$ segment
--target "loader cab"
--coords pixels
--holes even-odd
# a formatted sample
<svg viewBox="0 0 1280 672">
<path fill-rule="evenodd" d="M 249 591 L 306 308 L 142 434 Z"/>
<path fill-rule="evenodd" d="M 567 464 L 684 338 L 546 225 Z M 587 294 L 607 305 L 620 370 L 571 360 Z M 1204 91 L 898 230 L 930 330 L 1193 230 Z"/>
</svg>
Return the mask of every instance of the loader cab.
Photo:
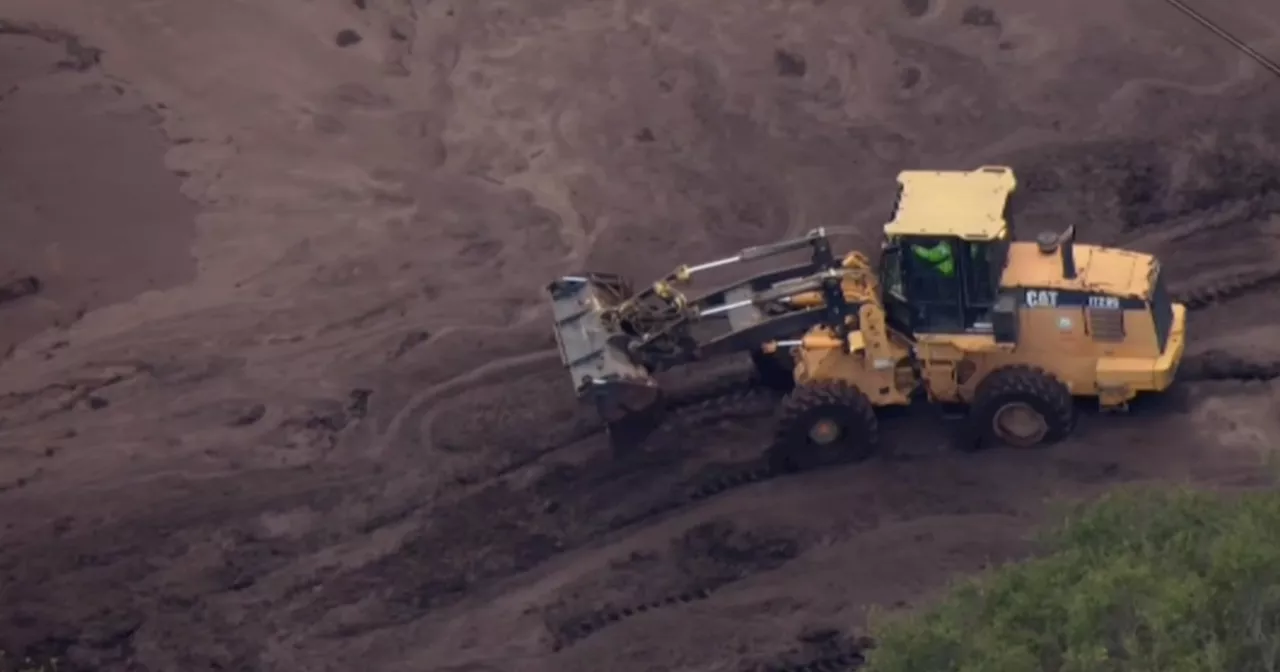
<svg viewBox="0 0 1280 672">
<path fill-rule="evenodd" d="M 908 333 L 992 333 L 995 329 L 999 282 L 1007 247 L 997 242 L 978 242 L 946 237 L 911 236 L 897 238 L 887 242 L 882 252 L 880 277 L 887 319 L 899 330 Z"/>
<path fill-rule="evenodd" d="M 885 226 L 886 239 L 881 252 L 880 278 L 886 317 L 892 327 L 906 334 L 992 333 L 1000 340 L 1008 340 L 999 291 L 1011 236 L 1005 210 L 1015 184 L 1011 169 L 1000 167 L 986 167 L 973 171 L 906 171 L 899 175 L 899 195 L 892 220 Z"/>
</svg>

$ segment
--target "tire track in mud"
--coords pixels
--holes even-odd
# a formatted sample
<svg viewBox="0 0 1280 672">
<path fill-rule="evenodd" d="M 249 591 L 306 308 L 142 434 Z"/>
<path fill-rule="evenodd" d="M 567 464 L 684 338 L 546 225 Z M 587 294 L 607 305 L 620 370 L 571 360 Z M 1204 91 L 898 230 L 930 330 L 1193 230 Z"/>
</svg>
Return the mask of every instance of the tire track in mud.
<svg viewBox="0 0 1280 672">
<path fill-rule="evenodd" d="M 556 350 L 551 349 L 507 357 L 489 362 L 466 373 L 423 390 L 412 397 L 405 405 L 403 409 L 392 417 L 380 441 L 384 443 L 394 440 L 405 423 L 413 419 L 420 409 L 430 402 L 449 394 L 458 394 L 472 387 L 484 384 L 490 377 L 534 372 L 546 368 L 547 364 L 554 362 L 558 355 Z"/>
<path fill-rule="evenodd" d="M 724 420 L 729 418 L 758 416 L 771 411 L 776 404 L 776 393 L 761 383 L 753 373 L 734 373 L 714 378 L 669 397 L 655 427 L 645 434 L 622 439 L 633 443 L 647 443 L 653 434 L 669 436 L 682 428 L 688 430 L 707 422 Z M 458 501 L 481 491 L 485 486 L 518 474 L 523 470 L 535 467 L 546 458 L 590 440 L 610 436 L 610 428 L 593 415 L 591 420 L 561 436 L 535 445 L 532 449 L 518 453 L 502 463 L 463 471 L 454 477 L 454 483 L 462 488 L 456 489 L 445 498 L 434 501 L 437 505 Z M 414 502 L 374 516 L 361 529 L 366 533 L 401 522 L 429 504 L 423 502 Z"/>
<path fill-rule="evenodd" d="M 560 632 L 552 647 L 552 652 L 559 652 L 605 629 L 632 617 L 666 607 L 678 606 L 709 599 L 714 591 L 728 584 L 723 583 L 713 584 L 700 588 L 679 592 L 660 599 L 595 612 L 558 628 Z"/>
<path fill-rule="evenodd" d="M 656 431 L 664 433 L 677 431 L 681 428 L 690 428 L 708 421 L 719 421 L 737 417 L 759 416 L 761 412 L 754 403 L 765 398 L 769 391 L 756 387 L 752 382 L 724 384 L 726 391 L 718 395 L 707 393 L 697 395 L 704 398 L 682 401 L 669 408 Z M 546 457 L 587 440 L 611 433 L 609 428 L 601 424 L 574 432 L 562 440 L 549 444 L 526 455 L 513 460 L 485 476 L 469 477 L 478 480 L 482 478 L 502 478 L 534 465 Z"/>
<path fill-rule="evenodd" d="M 645 418 L 640 422 L 656 422 L 646 427 L 613 429 L 598 419 L 572 431 L 567 435 L 545 443 L 496 467 L 489 467 L 467 474 L 463 478 L 469 484 L 507 477 L 536 464 L 545 458 L 587 440 L 609 435 L 620 443 L 647 443 L 652 435 L 664 435 L 692 428 L 708 422 L 740 417 L 758 416 L 771 411 L 776 406 L 777 395 L 753 374 L 736 373 L 717 378 L 669 397 L 657 417 Z"/>
<path fill-rule="evenodd" d="M 1185 357 L 1177 374 L 1177 380 L 1185 382 L 1266 382 L 1280 378 L 1280 362 L 1251 360 L 1220 349 L 1216 349 Z M 1247 271 L 1189 288 L 1172 292 L 1174 302 L 1185 304 L 1189 313 L 1198 312 L 1273 289 L 1280 285 L 1280 268 Z"/>
<path fill-rule="evenodd" d="M 655 598 L 633 601 L 623 601 L 600 608 L 593 608 L 546 624 L 554 639 L 551 651 L 559 652 L 601 632 L 638 616 L 707 600 L 725 588 L 762 574 L 777 570 L 803 555 L 811 545 L 797 530 L 772 531 L 741 528 L 728 520 L 700 524 L 687 529 L 672 541 L 673 551 L 659 567 L 674 564 L 686 578 L 682 588 L 668 591 Z M 601 599 L 599 591 L 587 590 L 587 598 Z M 636 577 L 641 587 L 652 577 Z"/>
<path fill-rule="evenodd" d="M 865 655 L 860 651 L 849 651 L 851 652 L 830 656 L 826 656 L 799 663 L 777 666 L 768 666 L 758 669 L 762 672 L 850 672 L 861 669 L 866 661 Z"/>
<path fill-rule="evenodd" d="M 722 469 L 720 473 L 708 478 L 704 478 L 683 492 L 632 515 L 614 518 L 608 525 L 607 532 L 615 532 L 642 524 L 651 520 L 737 489 L 788 475 L 788 473 L 767 465 L 762 459 L 756 461 L 732 466 Z"/>
<path fill-rule="evenodd" d="M 552 468 L 528 485 L 515 485 L 510 478 L 522 466 L 511 462 L 496 470 L 486 467 L 473 481 L 429 501 L 419 501 L 376 516 L 363 528 L 366 533 L 419 515 L 424 528 L 391 553 L 355 570 L 329 579 L 318 594 L 308 596 L 299 609 L 315 618 L 349 601 L 350 594 L 391 587 L 379 610 L 362 623 L 343 628 L 335 636 L 350 636 L 400 624 L 449 605 L 471 591 L 501 579 L 530 570 L 618 527 L 613 520 L 598 514 L 635 505 L 618 496 L 637 489 L 626 486 L 628 481 L 656 483 L 650 490 L 661 489 L 661 479 L 654 479 L 655 472 L 669 475 L 684 454 L 643 456 L 638 460 L 607 454 L 596 457 L 583 469 L 570 468 L 567 475 Z M 673 398 L 674 417 L 681 417 L 682 409 L 726 408 L 724 399 L 752 398 L 741 391 L 759 386 L 740 374 L 726 377 Z M 559 441 L 519 460 L 533 467 L 539 458 L 568 446 Z M 656 507 L 643 505 L 643 495 L 639 506 L 647 511 Z"/>
<path fill-rule="evenodd" d="M 1194 238 L 1204 237 L 1203 243 L 1213 244 L 1223 238 L 1242 240 L 1251 247 L 1271 236 L 1269 229 L 1275 229 L 1280 208 L 1280 196 L 1271 195 L 1264 189 L 1261 196 L 1241 192 L 1233 187 L 1213 193 L 1188 196 L 1189 204 L 1160 216 L 1150 217 L 1129 229 L 1118 245 L 1148 251 L 1162 249 L 1176 251 L 1179 247 L 1201 249 Z M 1208 281 L 1193 277 L 1185 281 L 1181 288 L 1171 287 L 1174 300 L 1184 304 L 1191 310 L 1198 310 L 1272 288 L 1280 281 L 1280 266 L 1264 263 L 1248 264 L 1250 268 Z M 1267 177 L 1265 181 L 1269 184 L 1275 178 Z M 1235 231 L 1242 226 L 1248 231 Z M 1222 267 L 1220 260 L 1213 268 Z"/>
<path fill-rule="evenodd" d="M 800 639 L 811 649 L 816 649 L 805 655 L 792 654 L 780 656 L 773 662 L 758 663 L 745 666 L 741 669 L 753 672 L 851 672 L 862 668 L 866 661 L 866 652 L 875 648 L 875 641 L 867 636 L 849 637 L 837 631 L 829 630 L 806 635 L 801 635 Z"/>
</svg>

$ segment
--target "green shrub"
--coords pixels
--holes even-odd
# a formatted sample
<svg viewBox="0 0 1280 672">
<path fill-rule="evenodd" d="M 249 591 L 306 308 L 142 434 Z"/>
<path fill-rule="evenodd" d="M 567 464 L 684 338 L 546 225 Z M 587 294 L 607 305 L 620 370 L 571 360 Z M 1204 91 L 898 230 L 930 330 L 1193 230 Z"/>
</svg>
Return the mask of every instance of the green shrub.
<svg viewBox="0 0 1280 672">
<path fill-rule="evenodd" d="M 938 606 L 919 614 L 877 619 L 873 630 L 879 646 L 870 653 L 866 672 L 1247 672 L 1280 670 L 1280 492 L 1267 492 L 1228 497 L 1186 490 L 1124 490 L 1076 510 L 1044 537 L 1046 555 L 1003 568 L 957 586 Z"/>
</svg>

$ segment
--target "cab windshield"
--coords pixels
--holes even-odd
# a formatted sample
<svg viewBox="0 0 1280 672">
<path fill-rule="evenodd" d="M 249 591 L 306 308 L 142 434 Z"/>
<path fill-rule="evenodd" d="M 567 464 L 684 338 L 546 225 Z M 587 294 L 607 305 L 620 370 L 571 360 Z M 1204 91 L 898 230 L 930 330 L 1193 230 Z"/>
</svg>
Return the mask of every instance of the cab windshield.
<svg viewBox="0 0 1280 672">
<path fill-rule="evenodd" d="M 889 296 L 902 301 L 906 301 L 906 293 L 902 267 L 900 247 L 895 243 L 890 243 L 883 248 L 879 272 L 879 278 L 883 291 Z"/>
<path fill-rule="evenodd" d="M 904 333 L 912 333 L 913 318 L 907 298 L 907 292 L 901 248 L 896 241 L 890 241 L 882 249 L 878 275 L 879 279 L 882 303 L 888 325 L 892 328 Z"/>
</svg>

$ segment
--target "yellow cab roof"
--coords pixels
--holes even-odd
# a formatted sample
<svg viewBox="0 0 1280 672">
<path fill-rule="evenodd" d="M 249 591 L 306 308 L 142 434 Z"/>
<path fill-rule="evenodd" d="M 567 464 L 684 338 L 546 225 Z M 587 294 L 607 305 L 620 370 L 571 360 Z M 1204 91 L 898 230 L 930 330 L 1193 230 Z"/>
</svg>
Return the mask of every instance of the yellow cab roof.
<svg viewBox="0 0 1280 672">
<path fill-rule="evenodd" d="M 1008 237 L 1005 209 L 1009 196 L 1016 187 L 1016 179 L 1011 168 L 1000 166 L 985 166 L 971 171 L 904 171 L 899 174 L 900 195 L 894 219 L 884 227 L 885 236 L 952 236 L 967 240 L 990 240 Z"/>
<path fill-rule="evenodd" d="M 1035 242 L 1016 242 L 1009 245 L 1007 263 L 1001 278 L 1001 286 L 1008 288 L 1028 287 L 1064 291 L 1074 291 L 1120 297 L 1149 298 L 1158 268 L 1158 264 L 1154 256 L 1131 251 L 1085 244 L 1073 244 L 1073 254 L 1077 272 L 1075 278 L 1064 278 L 1061 250 L 1043 253 Z"/>
</svg>

